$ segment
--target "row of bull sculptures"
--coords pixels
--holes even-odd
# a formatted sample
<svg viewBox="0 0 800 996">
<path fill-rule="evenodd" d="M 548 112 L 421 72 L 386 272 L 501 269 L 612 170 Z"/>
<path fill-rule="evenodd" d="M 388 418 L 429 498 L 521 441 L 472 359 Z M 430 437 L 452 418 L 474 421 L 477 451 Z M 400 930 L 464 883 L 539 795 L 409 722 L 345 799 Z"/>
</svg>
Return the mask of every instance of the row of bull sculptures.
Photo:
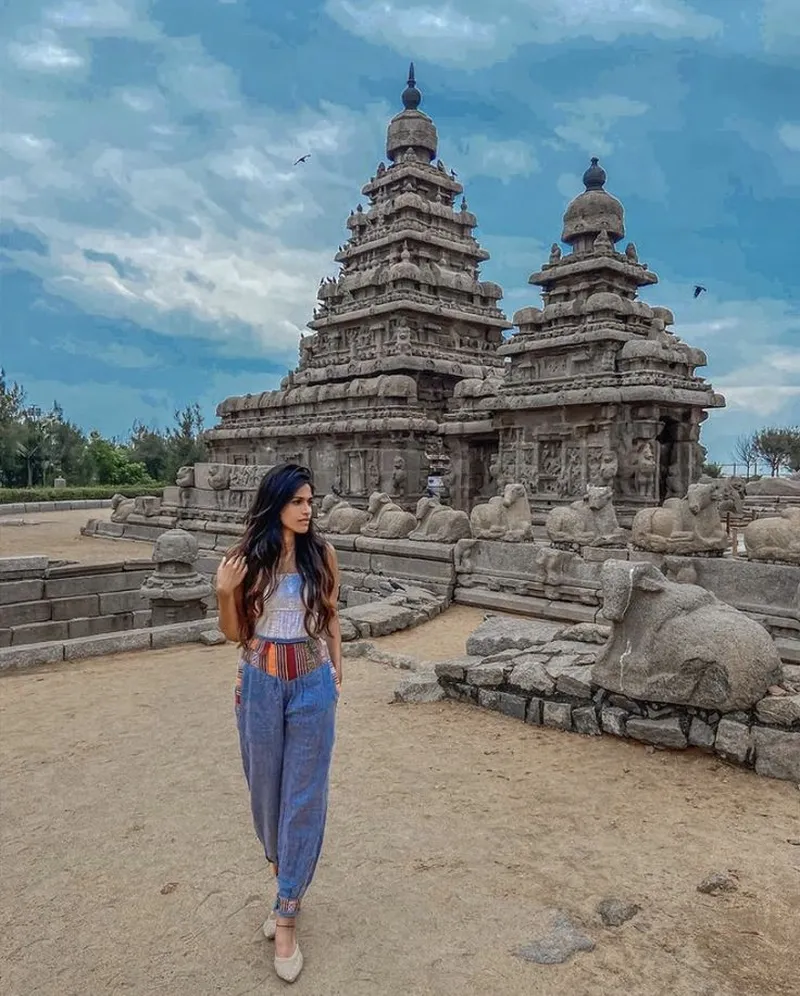
<svg viewBox="0 0 800 996">
<path fill-rule="evenodd" d="M 704 556 L 721 556 L 732 545 L 719 510 L 723 494 L 719 483 L 707 481 L 691 485 L 685 498 L 669 498 L 662 506 L 638 510 L 629 533 L 618 524 L 611 487 L 590 485 L 581 499 L 551 510 L 544 525 L 552 546 L 577 551 L 584 547 L 625 547 L 629 543 L 636 549 L 661 554 Z M 384 492 L 373 492 L 365 509 L 356 508 L 336 493 L 323 497 L 317 526 L 325 532 L 379 538 L 451 543 L 468 538 L 512 542 L 533 542 L 531 510 L 524 484 L 513 483 L 505 485 L 503 493 L 473 507 L 471 514 L 445 506 L 434 495 L 421 497 L 414 513 L 405 509 Z M 748 523 L 743 532 L 744 547 L 750 560 L 800 564 L 800 507 L 791 507 L 778 516 L 760 518 Z"/>
</svg>

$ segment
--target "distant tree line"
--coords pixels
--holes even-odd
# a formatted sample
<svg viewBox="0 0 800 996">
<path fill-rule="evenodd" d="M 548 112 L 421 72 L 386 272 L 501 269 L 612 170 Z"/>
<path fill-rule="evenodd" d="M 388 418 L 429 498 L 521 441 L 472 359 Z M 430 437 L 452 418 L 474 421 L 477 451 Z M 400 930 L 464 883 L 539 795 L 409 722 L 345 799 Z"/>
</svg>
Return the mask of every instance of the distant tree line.
<svg viewBox="0 0 800 996">
<path fill-rule="evenodd" d="M 24 387 L 18 383 L 8 384 L 4 371 L 0 368 L 0 488 L 51 487 L 56 478 L 63 477 L 70 486 L 106 485 L 130 486 L 173 483 L 178 467 L 204 461 L 207 449 L 201 437 L 204 426 L 199 406 L 195 404 L 175 412 L 173 426 L 162 430 L 136 421 L 125 440 L 104 438 L 96 429 L 87 434 L 67 418 L 57 401 L 49 411 L 27 404 Z"/>
<path fill-rule="evenodd" d="M 761 428 L 751 435 L 740 436 L 737 440 L 734 449 L 734 458 L 737 464 L 742 464 L 747 478 L 757 475 L 760 467 L 766 465 L 771 477 L 779 476 L 783 471 L 800 471 L 800 427 L 773 427 Z"/>
</svg>

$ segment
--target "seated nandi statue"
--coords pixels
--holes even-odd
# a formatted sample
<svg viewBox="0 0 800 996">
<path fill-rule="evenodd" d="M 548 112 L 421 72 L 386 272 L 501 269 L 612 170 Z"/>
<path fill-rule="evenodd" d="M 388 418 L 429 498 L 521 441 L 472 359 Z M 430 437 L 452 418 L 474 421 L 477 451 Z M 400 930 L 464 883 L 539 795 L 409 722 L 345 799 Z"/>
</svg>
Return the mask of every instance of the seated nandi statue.
<svg viewBox="0 0 800 996">
<path fill-rule="evenodd" d="M 384 492 L 375 492 L 369 497 L 368 506 L 368 520 L 360 529 L 361 534 L 368 537 L 391 539 L 406 538 L 415 527 L 417 523 L 416 517 L 391 500 L 390 496 Z"/>
<path fill-rule="evenodd" d="M 369 519 L 369 512 L 354 507 L 346 500 L 333 492 L 324 496 L 321 505 L 321 509 L 316 521 L 316 525 L 319 530 L 330 533 L 341 534 L 358 534 L 363 526 Z"/>
<path fill-rule="evenodd" d="M 122 523 L 127 522 L 129 515 L 134 512 L 135 502 L 135 498 L 127 498 L 118 493 L 111 498 L 111 521 L 117 523 Z"/>
<path fill-rule="evenodd" d="M 750 522 L 743 531 L 743 537 L 748 559 L 755 561 L 771 561 L 790 564 L 800 565 L 800 507 L 791 507 L 782 511 L 780 516 L 758 518 Z"/>
<path fill-rule="evenodd" d="M 729 544 L 726 532 L 721 520 L 718 508 L 719 490 L 715 484 L 697 483 L 689 486 L 686 497 L 682 499 L 675 498 L 667 499 L 662 507 L 642 509 L 635 515 L 632 526 L 632 541 L 634 546 L 646 551 L 679 555 L 708 555 L 721 556 Z"/>
<path fill-rule="evenodd" d="M 546 521 L 546 531 L 554 547 L 566 549 L 578 549 L 583 546 L 610 546 L 625 542 L 625 533 L 619 526 L 612 500 L 613 494 L 612 489 L 607 486 L 589 485 L 583 498 L 566 506 L 558 506 L 551 510 Z"/>
<path fill-rule="evenodd" d="M 498 540 L 508 542 L 520 542 L 532 539 L 531 512 L 525 488 L 521 483 L 511 483 L 505 485 L 502 496 L 494 496 L 486 503 L 476 505 L 471 512 L 470 521 L 473 537 L 480 539 Z"/>
<path fill-rule="evenodd" d="M 416 508 L 416 528 L 409 534 L 408 539 L 432 542 L 453 543 L 471 536 L 470 520 L 465 512 L 442 505 L 438 497 L 424 496 L 419 499 Z"/>
<path fill-rule="evenodd" d="M 179 468 L 176 475 L 176 486 L 180 488 L 193 488 L 195 483 L 195 471 L 194 466 L 186 465 Z"/>
</svg>

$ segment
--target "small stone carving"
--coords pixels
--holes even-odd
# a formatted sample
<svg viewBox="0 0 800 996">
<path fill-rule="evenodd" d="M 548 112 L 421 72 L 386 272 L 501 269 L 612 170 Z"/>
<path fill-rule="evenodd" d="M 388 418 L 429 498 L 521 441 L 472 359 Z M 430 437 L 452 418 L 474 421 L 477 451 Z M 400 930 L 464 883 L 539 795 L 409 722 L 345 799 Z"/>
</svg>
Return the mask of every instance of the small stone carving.
<svg viewBox="0 0 800 996">
<path fill-rule="evenodd" d="M 715 485 L 698 483 L 690 486 L 685 499 L 669 498 L 662 507 L 643 509 L 636 513 L 632 526 L 632 542 L 635 547 L 651 552 L 683 555 L 687 554 L 720 556 L 729 545 L 725 529 L 721 521 L 717 504 L 718 493 Z"/>
<path fill-rule="evenodd" d="M 161 511 L 161 498 L 156 496 L 139 496 L 134 499 L 133 513 L 146 517 L 154 517 L 159 515 Z"/>
<path fill-rule="evenodd" d="M 691 706 L 723 713 L 753 707 L 779 679 L 782 664 L 776 646 L 764 627 L 733 607 L 726 604 L 699 586 L 669 582 L 653 564 L 610 560 L 603 564 L 601 585 L 603 600 L 602 616 L 613 623 L 611 637 L 599 653 L 592 675 L 593 682 L 603 688 L 638 700 Z"/>
<path fill-rule="evenodd" d="M 177 472 L 176 477 L 176 485 L 180 488 L 193 488 L 195 481 L 195 472 L 193 466 L 181 466 Z"/>
<path fill-rule="evenodd" d="M 613 451 L 605 450 L 602 454 L 598 471 L 598 484 L 608 487 L 613 489 L 619 469 L 619 464 L 617 456 Z"/>
<path fill-rule="evenodd" d="M 506 484 L 502 495 L 491 498 L 488 503 L 478 504 L 473 508 L 470 519 L 473 536 L 478 539 L 490 539 L 508 542 L 522 542 L 532 539 L 531 512 L 525 488 L 521 483 Z"/>
<path fill-rule="evenodd" d="M 157 566 L 153 574 L 146 578 L 140 590 L 151 601 L 152 609 L 151 626 L 157 626 L 202 619 L 206 617 L 207 609 L 204 601 L 214 590 L 206 577 L 193 569 L 199 553 L 197 540 L 189 533 L 180 529 L 172 529 L 161 534 L 155 542 L 152 557 Z"/>
<path fill-rule="evenodd" d="M 407 474 L 405 460 L 400 455 L 394 458 L 392 477 L 392 494 L 402 496 L 406 495 Z"/>
<path fill-rule="evenodd" d="M 321 510 L 316 522 L 317 527 L 324 532 L 350 535 L 359 533 L 361 529 L 369 520 L 369 512 L 353 507 L 349 502 L 334 492 L 325 496 L 321 504 Z"/>
<path fill-rule="evenodd" d="M 560 247 L 557 243 L 553 243 L 551 247 L 549 258 L 549 263 L 554 264 L 561 260 L 562 256 L 562 251 Z"/>
<path fill-rule="evenodd" d="M 377 463 L 374 460 L 369 463 L 367 470 L 367 480 L 370 493 L 380 489 L 380 470 Z"/>
<path fill-rule="evenodd" d="M 370 537 L 390 539 L 406 538 L 412 530 L 416 527 L 417 521 L 413 513 L 407 511 L 392 501 L 389 495 L 384 492 L 375 492 L 369 497 L 368 506 L 369 519 L 361 528 L 361 534 Z"/>
<path fill-rule="evenodd" d="M 407 537 L 412 540 L 447 543 L 453 543 L 471 536 L 470 520 L 465 512 L 442 505 L 438 497 L 423 496 L 417 503 L 416 512 L 417 527 Z"/>
<path fill-rule="evenodd" d="M 115 494 L 111 500 L 111 521 L 117 523 L 123 523 L 127 522 L 129 515 L 134 511 L 135 499 L 131 498 L 126 498 L 120 494 Z"/>
<path fill-rule="evenodd" d="M 651 441 L 644 441 L 640 446 L 634 460 L 635 482 L 637 494 L 641 497 L 648 497 L 654 495 L 654 484 L 656 472 L 656 460 Z"/>
<path fill-rule="evenodd" d="M 626 246 L 625 250 L 625 254 L 628 260 L 633 263 L 638 263 L 638 255 L 635 244 L 633 242 L 629 242 Z"/>
<path fill-rule="evenodd" d="M 208 471 L 208 481 L 211 489 L 218 491 L 225 490 L 229 487 L 230 481 L 230 466 L 223 464 L 210 464 Z"/>
<path fill-rule="evenodd" d="M 743 531 L 743 537 L 748 559 L 755 561 L 767 561 L 800 565 L 800 508 L 793 507 L 783 510 L 780 516 L 758 518 L 749 523 Z"/>
<path fill-rule="evenodd" d="M 613 494 L 611 488 L 589 485 L 584 498 L 565 507 L 557 507 L 551 510 L 546 521 L 546 529 L 552 544 L 558 548 L 579 550 L 583 546 L 611 546 L 625 543 L 625 533 L 619 526 L 612 500 Z"/>
</svg>

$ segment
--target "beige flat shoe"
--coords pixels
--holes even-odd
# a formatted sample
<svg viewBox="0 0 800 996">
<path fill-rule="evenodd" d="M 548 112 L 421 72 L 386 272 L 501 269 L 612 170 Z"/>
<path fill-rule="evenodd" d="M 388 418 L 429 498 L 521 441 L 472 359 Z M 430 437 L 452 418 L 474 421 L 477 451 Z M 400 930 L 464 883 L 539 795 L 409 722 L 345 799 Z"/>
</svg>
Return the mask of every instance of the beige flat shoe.
<svg viewBox="0 0 800 996">
<path fill-rule="evenodd" d="M 275 910 L 271 910 L 268 916 L 262 925 L 262 930 L 265 937 L 269 940 L 274 940 L 277 927 L 277 922 Z"/>
<path fill-rule="evenodd" d="M 303 967 L 303 956 L 298 944 L 296 944 L 293 954 L 287 958 L 280 958 L 275 955 L 274 962 L 275 971 L 279 978 L 288 983 L 293 983 L 299 976 Z"/>
</svg>

